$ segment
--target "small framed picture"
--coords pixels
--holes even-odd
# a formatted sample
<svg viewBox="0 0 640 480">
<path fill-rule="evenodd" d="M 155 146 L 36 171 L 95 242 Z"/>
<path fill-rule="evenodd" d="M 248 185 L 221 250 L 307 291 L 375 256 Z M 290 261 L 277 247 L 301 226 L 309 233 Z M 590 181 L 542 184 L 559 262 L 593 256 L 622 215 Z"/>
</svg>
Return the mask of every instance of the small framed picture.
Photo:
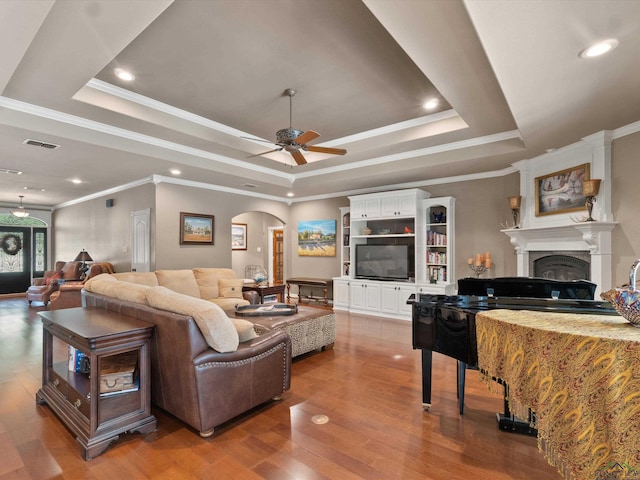
<svg viewBox="0 0 640 480">
<path fill-rule="evenodd" d="M 247 250 L 247 224 L 232 223 L 232 250 Z"/>
<path fill-rule="evenodd" d="M 214 245 L 214 216 L 209 215 L 180 212 L 180 245 L 186 245 L 193 244 L 210 245 Z"/>
</svg>

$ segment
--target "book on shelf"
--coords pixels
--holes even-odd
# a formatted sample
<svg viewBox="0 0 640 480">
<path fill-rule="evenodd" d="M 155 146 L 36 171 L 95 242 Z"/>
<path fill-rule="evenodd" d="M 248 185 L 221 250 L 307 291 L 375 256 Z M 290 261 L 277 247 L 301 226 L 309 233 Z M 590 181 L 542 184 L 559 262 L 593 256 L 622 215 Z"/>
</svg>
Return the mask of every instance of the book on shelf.
<svg viewBox="0 0 640 480">
<path fill-rule="evenodd" d="M 70 345 L 68 345 L 68 370 L 72 372 L 82 372 L 82 359 L 87 355 L 81 351 Z"/>
</svg>

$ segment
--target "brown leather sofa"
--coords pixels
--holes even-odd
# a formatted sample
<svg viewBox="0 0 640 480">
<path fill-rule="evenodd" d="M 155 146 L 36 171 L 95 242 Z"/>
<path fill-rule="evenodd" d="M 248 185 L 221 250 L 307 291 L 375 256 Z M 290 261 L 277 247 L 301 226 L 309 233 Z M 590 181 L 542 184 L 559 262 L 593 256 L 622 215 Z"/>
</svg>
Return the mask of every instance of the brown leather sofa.
<svg viewBox="0 0 640 480">
<path fill-rule="evenodd" d="M 82 299 L 81 292 L 84 285 L 87 281 L 97 275 L 104 274 L 114 274 L 114 266 L 109 262 L 97 262 L 92 264 L 83 280 L 66 282 L 58 286 L 58 290 L 53 292 L 50 296 L 50 309 L 53 310 L 80 307 L 82 306 Z"/>
<path fill-rule="evenodd" d="M 81 277 L 81 273 L 82 262 L 71 262 L 57 261 L 55 265 L 55 269 L 50 271 L 45 271 L 43 277 L 34 279 L 33 285 L 29 287 L 26 293 L 26 297 L 30 306 L 33 301 L 43 302 L 47 306 L 52 294 L 57 291 L 61 283 L 65 283 L 68 281 L 80 281 Z"/>
<path fill-rule="evenodd" d="M 290 387 L 291 351 L 291 339 L 283 330 L 258 331 L 258 336 L 249 340 L 240 342 L 237 350 L 221 354 L 209 346 L 193 317 L 155 308 L 145 304 L 96 293 L 83 289 L 83 306 L 119 312 L 155 324 L 151 345 L 151 379 L 152 403 L 180 419 L 207 437 L 214 433 L 214 428 L 266 402 L 279 399 Z"/>
</svg>

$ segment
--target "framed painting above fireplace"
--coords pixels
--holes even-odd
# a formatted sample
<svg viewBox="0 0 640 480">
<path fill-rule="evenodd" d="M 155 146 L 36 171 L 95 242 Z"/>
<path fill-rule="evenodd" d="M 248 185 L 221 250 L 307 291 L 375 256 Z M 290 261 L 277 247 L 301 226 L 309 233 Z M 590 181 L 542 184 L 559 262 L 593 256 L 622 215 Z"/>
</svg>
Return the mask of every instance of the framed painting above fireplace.
<svg viewBox="0 0 640 480">
<path fill-rule="evenodd" d="M 536 204 L 535 215 L 539 216 L 564 213 L 584 210 L 586 197 L 582 191 L 582 185 L 584 180 L 590 179 L 590 164 L 580 165 L 535 178 L 535 190 Z"/>
</svg>

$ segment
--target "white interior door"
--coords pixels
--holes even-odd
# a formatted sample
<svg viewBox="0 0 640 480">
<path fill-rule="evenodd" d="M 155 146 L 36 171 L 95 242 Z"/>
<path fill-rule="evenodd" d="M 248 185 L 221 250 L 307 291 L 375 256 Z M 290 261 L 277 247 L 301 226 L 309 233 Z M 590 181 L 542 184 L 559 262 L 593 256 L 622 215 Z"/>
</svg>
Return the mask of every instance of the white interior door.
<svg viewBox="0 0 640 480">
<path fill-rule="evenodd" d="M 139 272 L 149 272 L 151 268 L 150 261 L 150 208 L 143 210 L 132 212 L 133 229 L 131 270 Z"/>
</svg>

